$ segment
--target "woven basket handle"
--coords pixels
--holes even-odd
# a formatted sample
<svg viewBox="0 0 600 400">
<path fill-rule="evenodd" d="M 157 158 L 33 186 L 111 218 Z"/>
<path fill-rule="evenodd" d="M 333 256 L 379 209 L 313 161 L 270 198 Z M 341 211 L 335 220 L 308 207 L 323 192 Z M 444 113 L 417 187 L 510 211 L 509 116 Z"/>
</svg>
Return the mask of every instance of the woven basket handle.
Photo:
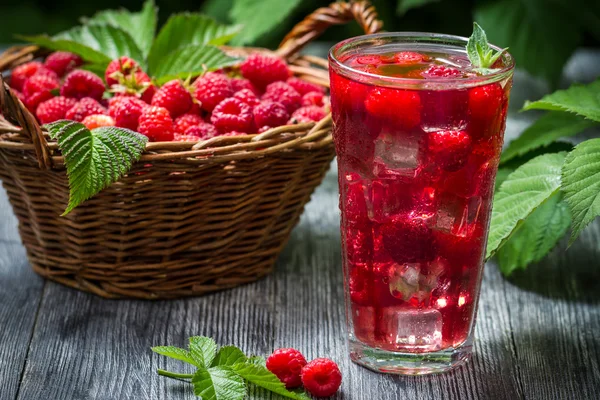
<svg viewBox="0 0 600 400">
<path fill-rule="evenodd" d="M 280 44 L 277 52 L 282 58 L 289 59 L 295 55 L 307 44 L 323 33 L 329 26 L 344 24 L 355 19 L 367 34 L 376 33 L 383 27 L 383 22 L 377 19 L 377 13 L 374 7 L 366 0 L 361 1 L 341 2 L 331 3 L 329 6 L 320 8 L 309 15 L 299 23 L 288 33 Z"/>
</svg>

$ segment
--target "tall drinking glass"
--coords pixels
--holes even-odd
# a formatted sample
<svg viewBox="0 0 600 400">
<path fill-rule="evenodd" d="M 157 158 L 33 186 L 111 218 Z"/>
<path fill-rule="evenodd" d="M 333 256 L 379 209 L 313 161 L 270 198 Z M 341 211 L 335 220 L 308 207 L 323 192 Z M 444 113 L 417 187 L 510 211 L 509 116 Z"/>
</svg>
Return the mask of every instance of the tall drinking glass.
<svg viewBox="0 0 600 400">
<path fill-rule="evenodd" d="M 508 52 L 499 59 L 491 73 L 482 76 L 474 70 L 465 52 L 466 38 L 424 33 L 384 33 L 353 38 L 337 44 L 330 51 L 331 102 L 339 176 L 342 247 L 350 353 L 353 361 L 375 371 L 405 374 L 423 374 L 445 371 L 466 361 L 472 353 L 473 330 L 482 274 L 495 179 L 501 150 L 514 63 Z"/>
</svg>

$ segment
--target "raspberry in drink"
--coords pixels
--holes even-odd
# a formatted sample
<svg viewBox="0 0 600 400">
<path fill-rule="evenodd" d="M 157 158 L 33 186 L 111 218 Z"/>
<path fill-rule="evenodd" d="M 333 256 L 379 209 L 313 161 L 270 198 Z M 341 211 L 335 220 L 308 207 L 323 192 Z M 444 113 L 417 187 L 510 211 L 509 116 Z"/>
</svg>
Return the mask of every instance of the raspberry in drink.
<svg viewBox="0 0 600 400">
<path fill-rule="evenodd" d="M 347 309 L 351 356 L 354 361 L 378 371 L 415 374 L 443 371 L 461 363 L 470 355 L 473 328 L 483 267 L 495 176 L 501 152 L 513 66 L 512 58 L 506 52 L 495 61 L 494 70 L 484 74 L 472 65 L 464 48 L 467 39 L 442 35 L 389 33 L 354 38 L 334 46 L 330 54 L 331 101 L 339 176 L 342 248 L 347 297 Z"/>
</svg>

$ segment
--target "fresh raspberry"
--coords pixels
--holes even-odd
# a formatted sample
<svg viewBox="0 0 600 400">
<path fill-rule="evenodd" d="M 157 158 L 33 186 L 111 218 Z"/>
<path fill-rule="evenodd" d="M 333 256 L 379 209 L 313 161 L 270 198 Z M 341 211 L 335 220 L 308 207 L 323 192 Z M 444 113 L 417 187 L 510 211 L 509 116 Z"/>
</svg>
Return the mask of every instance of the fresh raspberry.
<svg viewBox="0 0 600 400">
<path fill-rule="evenodd" d="M 165 108 L 157 106 L 149 106 L 144 109 L 139 119 L 139 124 L 138 131 L 148 137 L 150 141 L 172 141 L 174 137 L 173 126 L 173 121 L 168 110 Z"/>
<path fill-rule="evenodd" d="M 60 83 L 58 79 L 44 74 L 36 74 L 31 77 L 27 79 L 24 85 L 23 89 L 23 93 L 27 99 L 35 93 L 46 92 L 50 92 L 54 90 L 59 88 Z"/>
<path fill-rule="evenodd" d="M 368 112 L 375 117 L 384 119 L 404 129 L 411 129 L 415 127 L 420 123 L 421 115 L 421 104 L 419 94 L 415 91 L 402 90 L 389 88 L 377 87 L 369 92 L 365 100 L 365 106 Z"/>
<path fill-rule="evenodd" d="M 431 65 L 428 69 L 421 73 L 422 76 L 426 78 L 453 78 L 460 77 L 463 75 L 461 71 L 455 68 L 441 65 Z"/>
<path fill-rule="evenodd" d="M 324 106 L 324 94 L 321 92 L 312 91 L 314 92 L 309 92 L 303 95 L 302 97 L 301 104 L 303 107 L 306 106 L 320 106 L 320 107 Z"/>
<path fill-rule="evenodd" d="M 84 118 L 82 122 L 87 128 L 91 130 L 100 127 L 111 126 L 115 126 L 115 120 L 111 117 L 107 115 L 97 114 L 93 114 L 95 115 L 90 115 Z"/>
<path fill-rule="evenodd" d="M 395 215 L 380 225 L 379 229 L 385 248 L 388 253 L 396 262 L 401 264 L 409 262 L 424 262 L 431 261 L 431 257 L 436 254 L 434 250 L 434 240 L 431 228 L 427 224 L 427 220 L 417 215 L 408 213 Z"/>
<path fill-rule="evenodd" d="M 250 106 L 235 98 L 230 98 L 224 100 L 215 107 L 210 120 L 220 133 L 225 133 L 233 131 L 249 133 L 253 130 L 253 114 Z"/>
<path fill-rule="evenodd" d="M 174 121 L 174 131 L 181 134 L 185 133 L 190 127 L 199 125 L 200 123 L 204 123 L 204 121 L 200 115 L 194 114 L 187 114 L 187 113 L 177 117 Z"/>
<path fill-rule="evenodd" d="M 236 136 L 240 136 L 247 135 L 247 133 L 243 132 L 235 131 L 231 131 L 226 133 L 220 134 L 219 135 L 219 136 L 228 137 Z"/>
<path fill-rule="evenodd" d="M 286 124 L 289 117 L 289 115 L 285 107 L 280 103 L 269 101 L 264 101 L 253 108 L 255 126 L 264 131 L 264 127 L 272 128 Z"/>
<path fill-rule="evenodd" d="M 192 114 L 196 115 L 203 116 L 203 113 L 198 103 L 194 101 L 191 107 L 186 114 Z"/>
<path fill-rule="evenodd" d="M 37 70 L 37 72 L 33 75 L 35 76 L 44 75 L 54 80 L 58 80 L 60 79 L 57 73 L 43 65 Z"/>
<path fill-rule="evenodd" d="M 241 78 L 231 78 L 230 83 L 231 87 L 234 92 L 237 92 L 244 89 L 248 89 L 253 92 L 256 96 L 259 96 L 260 92 L 249 80 Z"/>
<path fill-rule="evenodd" d="M 253 107 L 259 104 L 261 102 L 260 101 L 256 95 L 251 90 L 247 89 L 243 89 L 241 90 L 236 92 L 233 97 L 238 99 L 247 104 Z"/>
<path fill-rule="evenodd" d="M 111 84 L 110 91 L 118 95 L 122 95 L 135 96 L 142 99 L 145 103 L 150 104 L 156 91 L 156 87 L 153 84 L 150 77 L 144 72 L 140 70 L 138 70 L 134 73 L 127 75 L 118 74 L 118 84 Z"/>
<path fill-rule="evenodd" d="M 122 77 L 128 75 L 135 70 L 138 66 L 137 62 L 126 56 L 121 57 L 111 61 L 107 67 L 105 74 L 105 80 L 108 86 L 111 86 L 118 83 L 119 73 Z"/>
<path fill-rule="evenodd" d="M 277 56 L 260 53 L 253 53 L 240 65 L 240 70 L 244 78 L 249 79 L 255 86 L 261 90 L 265 88 L 271 83 L 278 81 L 284 81 L 288 79 L 290 72 L 285 62 Z"/>
<path fill-rule="evenodd" d="M 469 90 L 469 110 L 472 118 L 481 121 L 489 121 L 495 117 L 500 111 L 501 106 L 504 100 L 504 92 L 501 86 L 498 83 L 495 83 L 473 88 Z"/>
<path fill-rule="evenodd" d="M 62 96 L 80 99 L 88 97 L 98 100 L 100 100 L 104 94 L 105 88 L 104 84 L 101 78 L 89 71 L 81 70 L 74 70 L 67 75 L 60 92 Z"/>
<path fill-rule="evenodd" d="M 86 117 L 90 115 L 100 114 L 107 115 L 109 111 L 101 105 L 97 100 L 90 98 L 86 98 L 79 100 L 79 102 L 66 112 L 65 117 L 67 119 L 81 122 Z"/>
<path fill-rule="evenodd" d="M 334 361 L 326 358 L 316 358 L 302 368 L 301 377 L 302 382 L 306 390 L 312 395 L 318 397 L 328 397 L 334 395 L 338 390 L 341 384 L 342 376 L 338 366 Z"/>
<path fill-rule="evenodd" d="M 11 88 L 12 91 L 17 98 L 24 104 L 25 104 L 26 100 L 25 95 L 24 97 L 23 93 L 18 90 L 14 88 Z"/>
<path fill-rule="evenodd" d="M 83 61 L 78 55 L 68 52 L 61 51 L 57 51 L 49 55 L 46 59 L 44 65 L 48 68 L 52 70 L 61 77 L 65 75 L 65 74 L 82 65 Z"/>
<path fill-rule="evenodd" d="M 54 97 L 54 95 L 49 91 L 42 91 L 33 94 L 25 99 L 24 103 L 30 112 L 35 113 L 39 104 Z"/>
<path fill-rule="evenodd" d="M 40 103 L 36 110 L 36 115 L 41 124 L 45 124 L 64 119 L 66 114 L 77 102 L 75 99 L 68 98 L 61 96 L 57 96 Z"/>
<path fill-rule="evenodd" d="M 319 85 L 294 77 L 290 77 L 286 82 L 296 90 L 302 96 L 306 94 L 311 92 L 315 92 L 323 94 L 325 93 L 325 89 Z"/>
<path fill-rule="evenodd" d="M 195 98 L 200 102 L 200 106 L 204 111 L 212 112 L 216 106 L 224 100 L 234 95 L 229 79 L 224 75 L 212 72 L 214 73 L 208 73 L 203 76 L 198 78 L 193 84 Z"/>
<path fill-rule="evenodd" d="M 394 55 L 394 61 L 398 64 L 404 65 L 408 65 L 417 64 L 428 59 L 428 57 L 420 53 L 407 51 L 403 51 L 405 52 L 400 52 Z"/>
<path fill-rule="evenodd" d="M 176 142 L 196 142 L 202 140 L 202 138 L 194 133 L 196 132 L 194 131 L 191 132 L 193 133 L 187 134 L 174 133 L 173 141 Z M 191 127 L 194 128 L 196 127 Z"/>
<path fill-rule="evenodd" d="M 446 171 L 456 171 L 463 167 L 471 150 L 471 139 L 468 133 L 463 131 L 444 130 L 446 131 L 437 131 L 429 133 L 428 144 L 429 151 L 433 158 L 432 161 Z"/>
<path fill-rule="evenodd" d="M 202 139 L 208 139 L 214 137 L 218 135 L 218 130 L 211 124 L 206 122 L 202 122 L 196 125 L 191 126 L 186 130 L 184 134 L 192 136 L 197 136 Z"/>
<path fill-rule="evenodd" d="M 296 388 L 302 385 L 301 375 L 302 369 L 307 363 L 306 359 L 298 350 L 291 348 L 281 348 L 274 351 L 272 355 L 267 358 L 266 365 L 267 369 L 277 376 L 286 386 L 287 389 L 291 389 Z"/>
<path fill-rule="evenodd" d="M 189 91 L 184 86 L 181 81 L 176 79 L 177 80 L 172 80 L 164 84 L 155 94 L 152 99 L 151 105 L 166 108 L 170 113 L 172 118 L 175 118 L 183 114 L 189 110 L 192 105 L 192 97 Z"/>
<path fill-rule="evenodd" d="M 10 86 L 15 89 L 22 91 L 26 80 L 34 75 L 42 65 L 42 63 L 37 61 L 33 61 L 18 66 L 13 69 L 11 73 L 10 82 Z"/>
<path fill-rule="evenodd" d="M 281 103 L 286 107 L 288 113 L 292 113 L 301 106 L 301 96 L 293 87 L 288 84 L 284 82 L 275 82 L 268 85 L 266 89 L 265 94 L 262 96 L 262 100 L 268 100 Z"/>
<path fill-rule="evenodd" d="M 141 99 L 148 104 L 151 104 L 153 98 L 156 92 L 156 87 L 152 83 L 151 78 L 144 72 L 140 70 L 134 73 L 134 79 L 136 87 L 138 91 L 141 95 Z"/>
<path fill-rule="evenodd" d="M 293 123 L 303 123 L 310 122 L 319 121 L 324 118 L 326 114 L 323 108 L 318 106 L 306 106 L 298 109 L 291 115 L 290 122 Z"/>
<path fill-rule="evenodd" d="M 115 121 L 115 126 L 137 131 L 139 118 L 144 108 L 149 106 L 142 100 L 132 96 L 116 96 L 111 99 L 109 103 L 109 114 Z"/>
</svg>

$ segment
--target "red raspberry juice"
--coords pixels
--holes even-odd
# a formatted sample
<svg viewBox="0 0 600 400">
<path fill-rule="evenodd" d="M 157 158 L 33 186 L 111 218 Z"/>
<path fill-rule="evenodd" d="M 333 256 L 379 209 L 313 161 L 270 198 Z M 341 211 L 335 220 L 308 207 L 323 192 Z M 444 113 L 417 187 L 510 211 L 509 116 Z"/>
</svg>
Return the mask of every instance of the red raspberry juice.
<svg viewBox="0 0 600 400">
<path fill-rule="evenodd" d="M 378 371 L 415 374 L 444 371 L 466 360 L 471 352 L 471 340 L 483 267 L 495 178 L 502 146 L 513 65 L 512 58 L 507 54 L 498 61 L 496 72 L 482 76 L 473 69 L 464 49 L 467 39 L 441 35 L 387 33 L 354 38 L 334 46 L 330 54 L 331 101 L 339 175 L 342 247 L 351 356 L 354 361 Z"/>
</svg>

